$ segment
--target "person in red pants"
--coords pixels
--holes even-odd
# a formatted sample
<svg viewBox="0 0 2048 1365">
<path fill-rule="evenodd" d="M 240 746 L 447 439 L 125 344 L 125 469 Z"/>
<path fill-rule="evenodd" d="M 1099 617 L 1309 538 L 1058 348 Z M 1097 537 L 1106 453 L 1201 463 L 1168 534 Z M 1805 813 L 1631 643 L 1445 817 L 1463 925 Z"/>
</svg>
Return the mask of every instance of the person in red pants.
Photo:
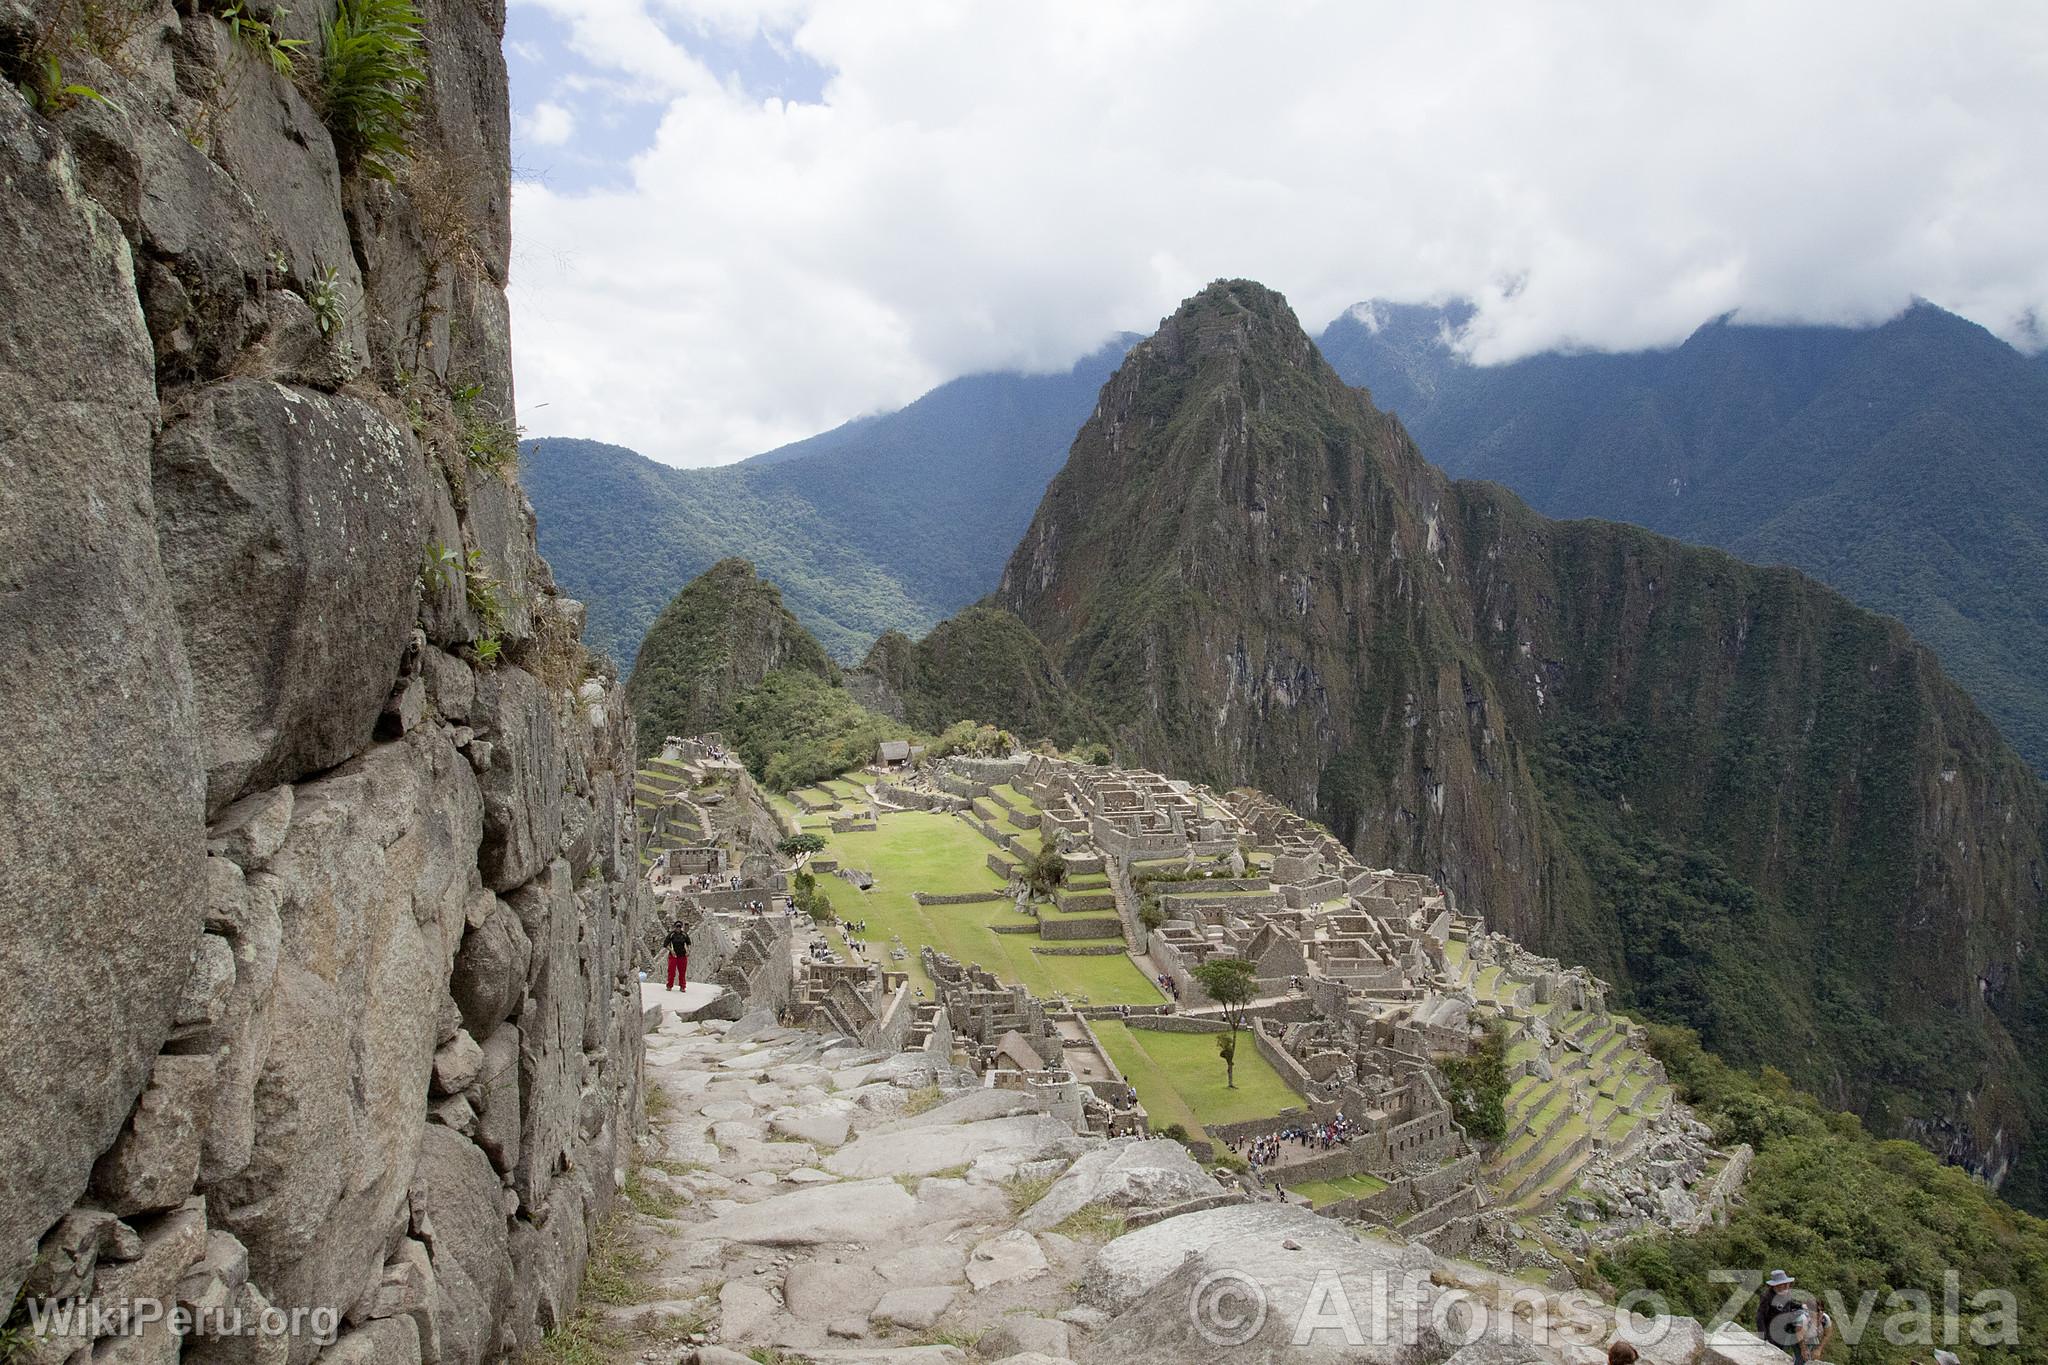
<svg viewBox="0 0 2048 1365">
<path fill-rule="evenodd" d="M 665 941 L 668 952 L 667 977 L 667 989 L 686 988 L 689 939 L 682 921 L 677 919 Z"/>
</svg>

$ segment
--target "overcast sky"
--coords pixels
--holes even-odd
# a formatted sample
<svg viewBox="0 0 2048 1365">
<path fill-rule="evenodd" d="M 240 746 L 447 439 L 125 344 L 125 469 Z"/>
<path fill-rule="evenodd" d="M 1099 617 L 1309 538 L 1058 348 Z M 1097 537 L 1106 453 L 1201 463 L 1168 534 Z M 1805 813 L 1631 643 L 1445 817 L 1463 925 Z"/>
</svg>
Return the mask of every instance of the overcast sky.
<svg viewBox="0 0 2048 1365">
<path fill-rule="evenodd" d="M 513 0 L 506 43 L 514 94 L 514 348 L 522 418 L 531 434 L 607 439 L 676 465 L 728 462 L 904 401 L 962 372 L 1062 367 L 1118 330 L 1148 331 L 1182 298 L 1217 276 L 1252 276 L 1285 292 L 1312 332 L 1357 300 L 1474 297 L 1473 359 L 1483 364 L 1561 345 L 1610 349 L 1674 344 L 1703 320 L 1734 309 L 1750 320 L 1878 321 L 1921 295 L 2032 346 L 2031 320 L 2048 312 L 2048 4 L 1496 4 L 1163 0 L 821 0 Z"/>
</svg>

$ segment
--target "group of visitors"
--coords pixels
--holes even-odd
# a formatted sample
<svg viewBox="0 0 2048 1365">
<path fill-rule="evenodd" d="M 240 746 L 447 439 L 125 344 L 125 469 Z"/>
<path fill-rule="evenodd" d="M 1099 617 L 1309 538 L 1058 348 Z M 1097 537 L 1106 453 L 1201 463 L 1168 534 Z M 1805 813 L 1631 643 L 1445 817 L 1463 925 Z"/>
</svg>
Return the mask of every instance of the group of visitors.
<svg viewBox="0 0 2048 1365">
<path fill-rule="evenodd" d="M 1180 990 L 1176 982 L 1167 973 L 1158 973 L 1155 978 L 1160 988 L 1177 1002 L 1180 998 Z"/>
<path fill-rule="evenodd" d="M 1307 1150 L 1330 1150 L 1348 1143 L 1356 1134 L 1347 1117 L 1340 1112 L 1328 1121 L 1299 1123 L 1249 1141 L 1235 1140 L 1228 1145 L 1254 1168 L 1270 1165 L 1279 1158 L 1284 1143 L 1295 1143 Z"/>
</svg>

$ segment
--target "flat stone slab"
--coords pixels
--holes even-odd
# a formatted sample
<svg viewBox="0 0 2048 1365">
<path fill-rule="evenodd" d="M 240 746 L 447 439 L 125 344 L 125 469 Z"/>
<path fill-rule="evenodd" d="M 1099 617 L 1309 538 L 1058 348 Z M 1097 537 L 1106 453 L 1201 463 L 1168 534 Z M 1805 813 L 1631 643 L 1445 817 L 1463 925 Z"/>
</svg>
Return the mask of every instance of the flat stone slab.
<svg viewBox="0 0 2048 1365">
<path fill-rule="evenodd" d="M 770 1127 L 778 1134 L 823 1147 L 838 1147 L 845 1143 L 850 1133 L 850 1107 L 828 1107 L 798 1109 L 779 1114 L 771 1118 Z"/>
<path fill-rule="evenodd" d="M 975 1291 L 980 1292 L 997 1285 L 1032 1279 L 1048 1273 L 1049 1267 L 1045 1256 L 1030 1232 L 1016 1229 L 976 1244 L 968 1258 L 965 1267 L 966 1277 Z"/>
<path fill-rule="evenodd" d="M 784 1301 L 790 1313 L 800 1320 L 827 1324 L 852 1315 L 864 1317 L 873 1309 L 888 1289 L 886 1282 L 873 1270 L 863 1265 L 834 1262 L 807 1262 L 792 1267 L 786 1274 L 783 1284 Z"/>
<path fill-rule="evenodd" d="M 727 1281 L 719 1291 L 720 1317 L 720 1334 L 727 1341 L 744 1340 L 774 1317 L 778 1304 L 765 1287 L 746 1281 Z"/>
<path fill-rule="evenodd" d="M 733 1209 L 697 1226 L 698 1235 L 760 1245 L 813 1245 L 831 1243 L 875 1243 L 894 1237 L 914 1219 L 917 1200 L 891 1178 L 812 1186 L 756 1204 Z"/>
<path fill-rule="evenodd" d="M 952 1303 L 958 1291 L 950 1286 L 925 1286 L 893 1289 L 884 1294 L 869 1315 L 871 1324 L 889 1324 L 919 1330 L 933 1326 Z"/>
<path fill-rule="evenodd" d="M 867 1132 L 826 1159 L 826 1169 L 851 1177 L 926 1175 L 951 1168 L 968 1166 L 983 1156 L 1006 1151 L 1027 1153 L 1072 1139 L 1071 1129 L 1050 1115 L 1035 1114 L 940 1127 L 926 1127 L 886 1133 Z"/>
<path fill-rule="evenodd" d="M 943 1243 L 934 1243 L 903 1248 L 884 1257 L 876 1263 L 875 1270 L 886 1280 L 897 1285 L 942 1284 L 957 1282 L 963 1276 L 966 1254 L 965 1248 Z"/>
<path fill-rule="evenodd" d="M 1029 1097 L 1019 1092 L 994 1089 L 975 1090 L 945 1102 L 921 1114 L 893 1121 L 874 1129 L 878 1133 L 973 1122 L 1007 1116 L 1040 1113 L 1038 1105 Z"/>
</svg>

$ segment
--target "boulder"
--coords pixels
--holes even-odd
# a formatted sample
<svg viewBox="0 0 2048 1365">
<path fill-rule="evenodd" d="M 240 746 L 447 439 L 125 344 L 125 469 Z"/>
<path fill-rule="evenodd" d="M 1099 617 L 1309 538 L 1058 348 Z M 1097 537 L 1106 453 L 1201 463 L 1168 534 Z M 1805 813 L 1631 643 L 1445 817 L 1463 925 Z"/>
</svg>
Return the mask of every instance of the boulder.
<svg viewBox="0 0 2048 1365">
<path fill-rule="evenodd" d="M 198 1178 L 204 1131 L 213 1090 L 215 1059 L 210 1055 L 186 1056 L 167 1055 L 158 1057 L 151 1078 L 121 1134 L 94 1166 L 93 1190 L 105 1207 L 120 1215 L 165 1209 L 180 1204 L 192 1191 Z"/>
<path fill-rule="evenodd" d="M 402 1218 L 421 1135 L 446 979 L 473 879 L 481 822 L 480 803 L 468 767 L 446 742 L 422 730 L 368 752 L 299 789 L 290 830 L 263 876 L 276 879 L 283 935 L 270 1009 L 271 1034 L 256 1090 L 254 1139 L 246 1166 L 209 1189 L 225 1224 L 248 1246 L 257 1282 L 278 1305 L 346 1310 L 377 1282 L 392 1226 Z"/>
<path fill-rule="evenodd" d="M 807 1188 L 760 1203 L 734 1207 L 703 1224 L 702 1236 L 729 1241 L 792 1246 L 855 1242 L 881 1244 L 908 1227 L 916 1210 L 916 1200 L 893 1179 L 878 1179 Z"/>
<path fill-rule="evenodd" d="M 174 1039 L 206 1037 L 223 1016 L 235 979 L 235 952 L 228 940 L 218 935 L 202 934 L 194 949 L 192 970 L 180 995 L 175 1018 Z"/>
<path fill-rule="evenodd" d="M 1402 1365 L 1443 1358 L 1451 1352 L 1428 1312 L 1436 1294 L 1429 1280 L 1433 1259 L 1426 1251 L 1359 1237 L 1348 1228 L 1296 1205 L 1262 1203 L 1219 1208 L 1168 1219 L 1115 1239 L 1100 1248 L 1082 1278 L 1082 1298 L 1116 1314 L 1088 1347 L 1091 1359 L 1170 1359 L 1216 1365 L 1250 1359 Z"/>
<path fill-rule="evenodd" d="M 777 1134 L 802 1142 L 824 1147 L 838 1147 L 846 1142 L 850 1129 L 850 1105 L 828 1102 L 823 1104 L 779 1112 L 770 1119 L 770 1126 Z"/>
<path fill-rule="evenodd" d="M 206 832 L 208 854 L 228 858 L 246 871 L 259 870 L 282 843 L 288 828 L 293 806 L 294 790 L 290 784 L 281 784 L 267 790 L 253 793 L 234 802 L 217 816 Z"/>
<path fill-rule="evenodd" d="M 1791 1358 L 1786 1352 L 1760 1337 L 1729 1324 L 1705 1334 L 1699 1365 L 1787 1365 Z"/>
<path fill-rule="evenodd" d="M 0 98 L 0 378 L 0 574 L 0 733 L 7 736 L 7 762 L 0 765 L 0 861 L 10 872 L 0 922 L 11 974 L 36 988 L 0 994 L 0 1299 L 11 1299 L 43 1233 L 84 1194 L 95 1159 L 120 1133 L 166 1036 L 199 930 L 204 798 L 189 671 L 151 520 L 150 447 L 157 412 L 154 359 L 121 226 L 88 197 L 57 131 L 9 89 Z"/>
<path fill-rule="evenodd" d="M 421 1365 L 420 1341 L 416 1324 L 407 1316 L 371 1321 L 344 1333 L 319 1356 L 328 1365 Z"/>
<path fill-rule="evenodd" d="M 498 1026 L 515 1012 L 526 992 L 532 957 L 532 947 L 517 911 L 499 901 L 484 923 L 467 931 L 458 951 L 449 987 L 468 1032 L 480 1042 L 487 1041 Z"/>
<path fill-rule="evenodd" d="M 119 1221 L 113 1213 L 101 1209 L 79 1208 L 68 1213 L 41 1240 L 33 1267 L 22 1284 L 23 1297 L 62 1300 L 84 1297 L 92 1291 L 94 1270 L 102 1254 L 114 1245 Z"/>
<path fill-rule="evenodd" d="M 941 1127 L 915 1128 L 893 1133 L 865 1133 L 827 1158 L 825 1168 L 839 1175 L 857 1178 L 887 1175 L 925 1175 L 970 1163 L 997 1153 L 1023 1158 L 1072 1139 L 1071 1128 L 1051 1115 L 1033 1114 Z"/>
<path fill-rule="evenodd" d="M 467 1031 L 458 1030 L 454 1038 L 435 1051 L 432 1063 L 433 1092 L 439 1096 L 458 1095 L 469 1088 L 479 1076 L 483 1060 L 483 1052 Z"/>
<path fill-rule="evenodd" d="M 531 992 L 517 1017 L 522 1118 L 519 1157 L 513 1168 L 513 1185 L 525 1210 L 534 1214 L 546 1204 L 551 1181 L 576 1135 L 581 1108 L 585 1013 L 593 985 L 582 974 L 579 948 L 580 922 L 566 861 L 551 862 L 543 875 L 513 892 L 509 900 L 532 942 Z"/>
<path fill-rule="evenodd" d="M 244 792 L 336 766 L 368 745 L 409 641 L 415 618 L 419 564 L 418 488 L 424 467 L 410 435 L 364 401 L 266 381 L 237 379 L 201 388 L 173 407 L 156 447 L 152 488 L 160 553 L 191 661 L 210 812 L 219 812 Z M 363 553 L 369 545 L 393 547 L 386 553 Z"/>
<path fill-rule="evenodd" d="M 515 666 L 503 665 L 477 674 L 477 696 L 470 718 L 480 740 L 491 744 L 489 764 L 478 772 L 485 810 L 485 840 L 478 860 L 486 885 L 502 893 L 537 876 L 559 850 L 562 829 L 563 751 L 554 698 L 535 678 Z"/>
<path fill-rule="evenodd" d="M 212 1035 L 218 1046 L 214 1091 L 202 1153 L 201 1181 L 208 1184 L 242 1170 L 250 1159 L 254 1139 L 256 1088 L 268 1054 L 272 1029 L 270 1011 L 282 938 L 281 885 L 275 876 L 261 872 L 245 878 L 238 866 L 226 858 L 210 857 L 205 861 L 209 879 L 209 922 L 227 933 L 235 954 L 235 977 Z"/>
<path fill-rule="evenodd" d="M 439 1365 L 475 1365 L 498 1356 L 495 1331 L 512 1288 L 513 1275 L 498 1175 L 479 1147 L 445 1128 L 431 1128 L 424 1132 L 410 1190 L 415 1221 L 428 1249 L 434 1281 L 424 1312 L 432 1330 L 422 1335 L 436 1343 Z"/>
<path fill-rule="evenodd" d="M 1113 1143 L 1083 1154 L 1020 1219 L 1022 1226 L 1039 1230 L 1051 1228 L 1090 1204 L 1102 1204 L 1121 1209 L 1155 1209 L 1222 1192 L 1222 1187 L 1196 1162 L 1182 1144 L 1165 1138 Z"/>
</svg>

